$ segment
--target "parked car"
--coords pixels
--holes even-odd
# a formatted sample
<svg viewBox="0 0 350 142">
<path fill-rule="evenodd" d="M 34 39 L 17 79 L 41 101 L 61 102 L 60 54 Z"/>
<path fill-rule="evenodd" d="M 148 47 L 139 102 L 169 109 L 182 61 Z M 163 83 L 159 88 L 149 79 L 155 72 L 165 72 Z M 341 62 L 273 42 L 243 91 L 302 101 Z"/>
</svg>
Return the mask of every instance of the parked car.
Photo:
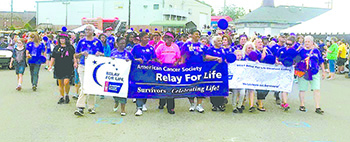
<svg viewBox="0 0 350 142">
<path fill-rule="evenodd" d="M 7 68 L 9 66 L 11 59 L 13 53 L 12 50 L 4 48 L 0 48 L 0 68 Z"/>
</svg>

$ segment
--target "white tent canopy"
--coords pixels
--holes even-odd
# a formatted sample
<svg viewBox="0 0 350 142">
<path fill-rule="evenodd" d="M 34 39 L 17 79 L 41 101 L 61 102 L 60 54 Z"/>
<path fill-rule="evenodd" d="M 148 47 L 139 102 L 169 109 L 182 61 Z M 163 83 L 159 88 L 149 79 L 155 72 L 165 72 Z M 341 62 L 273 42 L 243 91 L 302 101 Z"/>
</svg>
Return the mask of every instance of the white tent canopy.
<svg viewBox="0 0 350 142">
<path fill-rule="evenodd" d="M 79 27 L 71 30 L 69 31 L 72 31 L 76 33 L 86 30 L 84 29 L 89 25 L 83 25 Z M 98 34 L 100 34 L 104 32 L 98 29 L 96 29 L 93 25 L 93 28 L 95 32 L 93 33 Z"/>
<path fill-rule="evenodd" d="M 344 1 L 336 0 L 337 4 L 335 8 L 319 16 L 302 23 L 286 29 L 285 30 L 281 30 L 282 33 L 291 33 L 310 34 L 308 33 L 315 34 L 313 33 L 320 34 L 350 34 L 350 27 L 349 29 L 350 21 L 345 19 L 347 18 L 350 12 L 350 8 L 345 8 L 343 7 L 348 5 L 343 2 Z"/>
</svg>

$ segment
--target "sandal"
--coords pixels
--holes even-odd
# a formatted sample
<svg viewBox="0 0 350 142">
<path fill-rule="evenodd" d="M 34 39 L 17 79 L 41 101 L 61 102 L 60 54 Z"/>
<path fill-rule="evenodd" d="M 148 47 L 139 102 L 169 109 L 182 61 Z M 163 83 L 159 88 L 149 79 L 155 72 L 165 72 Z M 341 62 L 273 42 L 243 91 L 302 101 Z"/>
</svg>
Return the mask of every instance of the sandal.
<svg viewBox="0 0 350 142">
<path fill-rule="evenodd" d="M 266 110 L 264 107 L 260 108 L 259 107 L 256 109 L 262 112 L 265 112 Z"/>
<path fill-rule="evenodd" d="M 320 109 L 322 108 L 316 108 L 315 112 L 319 114 L 323 114 L 324 112 L 324 111 Z"/>
<path fill-rule="evenodd" d="M 305 112 L 306 112 L 306 108 L 304 106 L 300 106 L 299 109 L 300 111 Z"/>
</svg>

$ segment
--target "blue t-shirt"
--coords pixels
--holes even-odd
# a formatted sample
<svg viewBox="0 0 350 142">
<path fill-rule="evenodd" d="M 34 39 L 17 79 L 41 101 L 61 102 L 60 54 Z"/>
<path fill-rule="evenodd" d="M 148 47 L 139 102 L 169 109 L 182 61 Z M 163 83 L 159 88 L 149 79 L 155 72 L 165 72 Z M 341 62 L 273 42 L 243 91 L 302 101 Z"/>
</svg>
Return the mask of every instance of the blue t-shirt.
<svg viewBox="0 0 350 142">
<path fill-rule="evenodd" d="M 28 59 L 28 63 L 31 64 L 40 64 L 44 62 L 41 59 L 42 53 L 46 52 L 45 51 L 45 45 L 42 43 L 41 43 L 36 47 L 34 42 L 28 42 L 27 45 L 26 50 L 30 52 L 29 53 L 31 56 L 32 57 Z"/>
<path fill-rule="evenodd" d="M 148 61 L 153 59 L 156 58 L 157 58 L 153 46 L 152 46 L 148 44 L 144 47 L 139 44 L 138 44 L 136 45 L 135 45 L 131 52 L 135 59 L 137 58 L 141 58 L 144 62 L 148 62 Z"/>
<path fill-rule="evenodd" d="M 219 49 L 212 47 L 213 48 L 209 48 L 206 53 L 208 53 L 206 54 L 212 56 L 217 57 L 221 57 L 224 62 L 226 58 L 226 54 L 225 51 L 223 47 L 220 47 Z"/>
<path fill-rule="evenodd" d="M 95 38 L 91 41 L 89 41 L 85 38 L 84 38 L 80 40 L 76 48 L 76 53 L 87 52 L 91 55 L 95 55 L 98 51 L 102 53 L 104 53 L 103 50 L 102 42 L 99 39 Z M 85 57 L 83 54 L 80 59 L 80 64 L 85 65 Z"/>
<path fill-rule="evenodd" d="M 203 62 L 203 59 L 206 54 L 208 47 L 199 42 L 197 43 L 187 42 L 180 48 L 181 52 L 181 56 L 185 58 L 185 62 L 188 63 L 199 63 Z"/>
<path fill-rule="evenodd" d="M 126 51 L 125 49 L 123 52 L 119 52 L 115 47 L 114 49 L 112 49 L 111 53 L 111 57 L 117 58 L 119 59 L 123 59 L 127 60 L 125 59 L 133 60 L 134 60 L 134 59 L 131 53 Z"/>
</svg>

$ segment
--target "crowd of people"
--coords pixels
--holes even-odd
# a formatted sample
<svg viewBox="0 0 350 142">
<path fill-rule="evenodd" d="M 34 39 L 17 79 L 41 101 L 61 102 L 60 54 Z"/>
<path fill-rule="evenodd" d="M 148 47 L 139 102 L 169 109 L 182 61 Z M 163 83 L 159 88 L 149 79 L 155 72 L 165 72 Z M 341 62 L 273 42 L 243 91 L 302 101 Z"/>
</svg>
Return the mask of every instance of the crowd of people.
<svg viewBox="0 0 350 142">
<path fill-rule="evenodd" d="M 81 86 L 84 81 L 85 60 L 88 55 L 102 56 L 146 64 L 155 63 L 178 65 L 188 63 L 200 63 L 204 62 L 231 63 L 233 55 L 239 61 L 248 61 L 289 66 L 293 66 L 295 70 L 295 81 L 298 85 L 300 102 L 299 110 L 305 112 L 306 108 L 304 102 L 305 91 L 309 90 L 309 83 L 314 94 L 315 106 L 315 112 L 321 114 L 325 113 L 320 106 L 320 80 L 326 78 L 330 80 L 335 79 L 336 68 L 337 64 L 337 73 L 344 73 L 344 67 L 347 57 L 348 44 L 343 40 L 332 38 L 329 42 L 321 39 L 316 40 L 311 36 L 306 36 L 291 34 L 282 34 L 277 37 L 264 36 L 258 35 L 249 38 L 246 34 L 239 35 L 229 32 L 221 32 L 204 36 L 199 30 L 193 30 L 188 33 L 180 33 L 176 34 L 170 31 L 142 32 L 138 33 L 130 30 L 124 33 L 112 33 L 113 28 L 107 28 L 103 34 L 95 35 L 93 25 L 88 25 L 83 32 L 75 33 L 68 33 L 64 30 L 56 35 L 49 32 L 14 36 L 13 40 L 15 44 L 11 61 L 10 68 L 15 67 L 18 83 L 16 90 L 21 91 L 25 68 L 29 65 L 31 78 L 32 90 L 37 91 L 41 63 L 45 65 L 45 69 L 53 72 L 54 77 L 57 81 L 60 95 L 58 104 L 66 104 L 70 102 L 70 83 L 74 82 L 75 90 L 72 98 L 77 99 L 75 115 L 83 116 L 86 105 L 89 114 L 96 114 L 95 103 L 98 94 L 86 94 Z M 285 112 L 290 108 L 288 101 L 288 92 L 283 92 L 264 90 L 255 90 L 243 88 L 229 88 L 228 92 L 232 97 L 233 113 L 242 113 L 246 106 L 246 102 L 249 102 L 248 108 L 249 112 L 258 111 L 265 112 L 264 101 L 269 92 L 273 92 L 276 99 L 276 104 L 281 106 Z M 212 111 L 225 111 L 228 103 L 228 97 L 209 97 L 212 105 Z M 169 114 L 175 114 L 175 98 L 165 98 L 159 100 L 158 109 L 165 109 L 165 104 Z M 189 98 L 189 111 L 204 112 L 203 103 L 204 97 L 197 97 L 196 102 L 194 98 Z M 115 105 L 113 109 L 116 113 L 121 105 L 121 116 L 126 116 L 126 108 L 127 98 L 113 97 Z M 147 99 L 132 99 L 136 106 L 135 116 L 141 116 L 146 110 Z M 99 97 L 104 100 L 104 95 Z M 257 96 L 257 102 L 255 102 L 255 96 Z M 256 54 L 257 56 L 250 56 Z"/>
</svg>

